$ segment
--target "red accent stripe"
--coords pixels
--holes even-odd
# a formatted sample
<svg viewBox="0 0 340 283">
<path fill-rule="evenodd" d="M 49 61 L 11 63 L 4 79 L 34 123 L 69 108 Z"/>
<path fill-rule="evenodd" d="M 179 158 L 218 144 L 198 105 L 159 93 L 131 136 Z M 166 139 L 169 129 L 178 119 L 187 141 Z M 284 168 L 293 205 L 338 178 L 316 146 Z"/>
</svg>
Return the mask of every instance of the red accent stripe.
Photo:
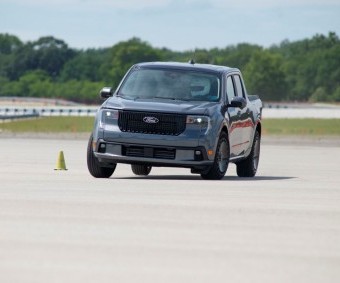
<svg viewBox="0 0 340 283">
<path fill-rule="evenodd" d="M 235 147 L 243 145 L 249 143 L 249 141 L 244 142 L 239 144 L 237 144 L 231 147 Z"/>
<path fill-rule="evenodd" d="M 237 128 L 253 127 L 255 126 L 253 122 L 249 117 L 247 120 L 243 121 L 241 121 L 234 123 L 231 124 L 230 132 L 231 132 Z"/>
</svg>

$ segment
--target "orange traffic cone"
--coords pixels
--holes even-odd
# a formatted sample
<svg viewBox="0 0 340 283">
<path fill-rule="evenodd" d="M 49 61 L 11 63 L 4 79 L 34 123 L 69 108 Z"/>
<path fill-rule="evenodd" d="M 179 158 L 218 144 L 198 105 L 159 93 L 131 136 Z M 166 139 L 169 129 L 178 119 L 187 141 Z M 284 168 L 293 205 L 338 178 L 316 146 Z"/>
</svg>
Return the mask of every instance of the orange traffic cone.
<svg viewBox="0 0 340 283">
<path fill-rule="evenodd" d="M 56 168 L 53 170 L 67 170 L 66 167 L 63 151 L 60 151 L 58 157 L 56 165 Z"/>
</svg>

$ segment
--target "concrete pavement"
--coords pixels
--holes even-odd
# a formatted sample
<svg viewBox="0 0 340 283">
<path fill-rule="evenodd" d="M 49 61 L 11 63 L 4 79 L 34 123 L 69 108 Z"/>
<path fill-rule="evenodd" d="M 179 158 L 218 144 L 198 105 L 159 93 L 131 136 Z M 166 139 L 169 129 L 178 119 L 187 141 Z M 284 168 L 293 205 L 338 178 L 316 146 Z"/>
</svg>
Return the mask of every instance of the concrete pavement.
<svg viewBox="0 0 340 283">
<path fill-rule="evenodd" d="M 204 181 L 197 175 L 191 175 L 188 169 L 166 168 L 153 168 L 150 177 L 134 177 L 128 165 L 119 165 L 111 179 L 98 180 L 91 177 L 86 168 L 86 140 L 15 139 L 3 138 L 0 143 L 0 282 L 218 282 L 340 282 L 340 148 L 336 146 L 311 146 L 263 144 L 258 175 L 252 179 L 241 179 L 236 176 L 234 165 L 230 165 L 226 177 L 220 181 Z M 53 171 L 59 150 L 63 150 L 68 171 Z"/>
</svg>

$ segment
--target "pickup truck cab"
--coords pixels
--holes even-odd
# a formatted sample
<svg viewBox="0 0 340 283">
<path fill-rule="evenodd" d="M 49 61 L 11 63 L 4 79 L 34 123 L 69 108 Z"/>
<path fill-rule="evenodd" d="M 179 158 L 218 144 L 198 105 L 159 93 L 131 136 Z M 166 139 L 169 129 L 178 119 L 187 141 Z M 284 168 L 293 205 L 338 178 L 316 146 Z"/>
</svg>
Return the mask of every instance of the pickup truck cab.
<svg viewBox="0 0 340 283">
<path fill-rule="evenodd" d="M 254 177 L 258 167 L 260 151 L 262 102 L 257 96 L 248 96 L 241 73 L 238 69 L 221 66 L 193 63 L 151 62 L 138 64 L 131 67 L 116 90 L 108 87 L 103 88 L 100 93 L 101 97 L 106 99 L 98 111 L 92 135 L 89 140 L 87 154 L 87 163 L 90 174 L 97 178 L 108 178 L 113 174 L 118 163 L 130 164 L 135 175 L 148 175 L 153 166 L 162 166 L 190 168 L 192 173 L 200 174 L 203 179 L 222 179 L 227 171 L 229 161 L 236 164 L 238 177 Z"/>
</svg>

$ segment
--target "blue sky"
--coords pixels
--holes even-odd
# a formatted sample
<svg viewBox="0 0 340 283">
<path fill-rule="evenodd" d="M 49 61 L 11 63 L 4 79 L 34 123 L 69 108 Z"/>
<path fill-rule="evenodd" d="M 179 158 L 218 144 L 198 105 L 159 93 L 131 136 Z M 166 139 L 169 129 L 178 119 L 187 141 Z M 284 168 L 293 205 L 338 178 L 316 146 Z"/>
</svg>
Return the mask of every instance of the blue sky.
<svg viewBox="0 0 340 283">
<path fill-rule="evenodd" d="M 270 0 L 246 0 L 242 1 L 228 0 L 0 0 L 0 33 L 9 33 L 17 36 L 24 41 L 31 41 L 36 40 L 40 37 L 50 35 L 63 40 L 71 47 L 82 49 L 104 47 L 109 47 L 121 41 L 134 37 L 138 37 L 156 47 L 164 47 L 180 51 L 201 48 L 223 47 L 243 42 L 258 44 L 267 47 L 273 44 L 277 44 L 286 39 L 292 41 L 310 37 L 318 33 L 326 34 L 330 31 L 334 31 L 340 37 L 340 0 L 286 0 L 282 1 Z"/>
</svg>

